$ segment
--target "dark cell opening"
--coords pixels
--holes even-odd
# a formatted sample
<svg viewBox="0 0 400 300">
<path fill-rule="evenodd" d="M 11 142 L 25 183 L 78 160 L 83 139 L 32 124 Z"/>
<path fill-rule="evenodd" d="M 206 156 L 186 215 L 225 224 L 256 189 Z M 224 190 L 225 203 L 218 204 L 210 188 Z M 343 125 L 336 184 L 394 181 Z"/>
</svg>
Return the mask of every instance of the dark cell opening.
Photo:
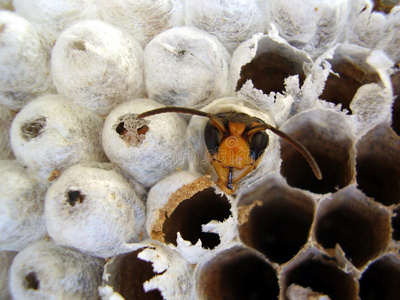
<svg viewBox="0 0 400 300">
<path fill-rule="evenodd" d="M 152 263 L 139 259 L 138 255 L 143 249 L 138 250 L 127 254 L 122 255 L 116 259 L 118 259 L 118 266 L 115 270 L 114 278 L 111 280 L 115 280 L 114 285 L 114 289 L 119 293 L 127 300 L 139 300 L 143 299 L 148 300 L 155 300 L 164 299 L 161 294 L 161 292 L 157 289 L 146 292 L 143 287 L 143 283 L 158 275 L 163 273 L 154 273 Z"/>
<path fill-rule="evenodd" d="M 395 97 L 394 103 L 392 109 L 392 126 L 393 130 L 398 134 L 396 135 L 400 135 L 400 71 L 393 75 L 392 75 L 391 79 L 393 91 L 394 99 Z"/>
<path fill-rule="evenodd" d="M 389 14 L 393 7 L 399 3 L 399 0 L 373 0 L 374 4 L 373 11 L 385 12 L 383 13 L 388 14 Z"/>
<path fill-rule="evenodd" d="M 22 137 L 26 140 L 34 139 L 35 138 L 41 135 L 47 123 L 46 118 L 42 117 L 44 118 L 39 118 L 31 122 L 25 123 L 21 128 Z"/>
<path fill-rule="evenodd" d="M 240 237 L 245 244 L 259 251 L 272 261 L 281 264 L 286 262 L 293 258 L 307 241 L 310 229 L 313 221 L 314 211 L 314 205 L 312 199 L 297 191 L 293 191 L 282 188 L 272 188 L 264 191 L 263 195 L 258 194 L 258 198 L 263 202 L 261 206 L 255 205 L 249 214 L 248 221 L 239 227 Z"/>
<path fill-rule="evenodd" d="M 303 62 L 298 62 L 292 61 L 277 52 L 266 52 L 258 56 L 249 63 L 243 66 L 241 70 L 240 78 L 237 83 L 236 91 L 240 90 L 247 80 L 251 80 L 255 88 L 262 90 L 265 95 L 271 92 L 281 92 L 285 89 L 284 80 L 288 77 L 294 75 L 299 75 L 300 84 L 302 85 L 306 77 L 302 68 Z"/>
<path fill-rule="evenodd" d="M 273 267 L 258 255 L 249 249 L 238 247 L 224 251 L 212 260 L 201 270 L 201 274 L 199 280 L 199 290 L 204 299 L 224 299 L 239 300 L 274 299 L 278 299 L 279 289 L 277 275 Z"/>
<path fill-rule="evenodd" d="M 67 194 L 67 202 L 72 206 L 76 206 L 74 205 L 79 204 L 83 203 L 84 199 L 85 199 L 85 195 L 83 194 L 79 191 L 69 191 Z"/>
<path fill-rule="evenodd" d="M 393 210 L 394 215 L 391 222 L 393 231 L 392 234 L 392 238 L 397 241 L 400 241 L 400 207 L 397 207 L 397 208 Z"/>
<path fill-rule="evenodd" d="M 370 69 L 364 68 L 360 65 L 344 59 L 337 59 L 331 62 L 333 71 L 340 76 L 331 73 L 328 77 L 322 94 L 320 98 L 336 104 L 342 104 L 342 108 L 350 110 L 350 104 L 358 89 L 365 84 L 380 81 L 379 76 L 377 73 L 371 71 Z"/>
<path fill-rule="evenodd" d="M 387 213 L 382 212 L 379 207 L 370 205 L 368 202 L 353 198 L 348 197 L 340 202 L 334 200 L 321 209 L 321 213 L 318 212 L 315 228 L 315 236 L 318 243 L 323 247 L 327 249 L 334 249 L 337 243 L 341 246 L 347 258 L 358 268 L 362 267 L 372 259 L 376 257 L 385 250 L 390 239 L 390 225 Z"/>
<path fill-rule="evenodd" d="M 383 124 L 376 127 L 366 134 L 357 145 L 356 167 L 357 173 L 356 177 L 359 188 L 368 196 L 381 203 L 387 206 L 400 203 L 400 139 L 387 124 Z"/>
<path fill-rule="evenodd" d="M 25 277 L 25 284 L 27 289 L 39 290 L 40 286 L 40 282 L 37 277 L 37 274 L 34 272 L 29 272 Z"/>
<path fill-rule="evenodd" d="M 389 254 L 370 264 L 361 276 L 360 283 L 360 291 L 359 295 L 362 300 L 398 300 L 400 293 L 400 262 L 399 257 L 393 254 Z"/>
<path fill-rule="evenodd" d="M 333 192 L 348 185 L 353 178 L 354 172 L 353 141 L 347 136 L 333 138 L 329 129 L 321 128 L 313 124 L 309 123 L 301 126 L 297 131 L 288 133 L 303 144 L 309 151 L 317 162 L 323 176 L 322 180 L 318 180 L 313 173 L 309 165 L 301 154 L 285 141 L 280 138 L 282 159 L 281 172 L 290 186 L 321 194 Z"/>
<path fill-rule="evenodd" d="M 322 259 L 309 258 L 298 264 L 285 273 L 285 290 L 292 284 L 296 284 L 305 288 L 309 288 L 313 291 L 329 296 L 331 300 L 351 300 L 356 299 L 357 289 L 354 281 L 350 274 L 341 271 L 333 261 Z"/>
<path fill-rule="evenodd" d="M 221 222 L 228 218 L 231 214 L 230 210 L 231 206 L 228 200 L 225 196 L 218 195 L 215 193 L 215 189 L 211 187 L 197 193 L 190 198 L 183 201 L 179 204 L 170 217 L 167 217 L 163 225 L 163 231 L 166 242 L 176 245 L 177 234 L 179 231 L 183 239 L 189 241 L 194 245 L 200 238 L 203 248 L 212 249 L 219 245 L 220 241 L 218 234 L 205 232 L 202 232 L 202 225 L 214 220 Z"/>
</svg>

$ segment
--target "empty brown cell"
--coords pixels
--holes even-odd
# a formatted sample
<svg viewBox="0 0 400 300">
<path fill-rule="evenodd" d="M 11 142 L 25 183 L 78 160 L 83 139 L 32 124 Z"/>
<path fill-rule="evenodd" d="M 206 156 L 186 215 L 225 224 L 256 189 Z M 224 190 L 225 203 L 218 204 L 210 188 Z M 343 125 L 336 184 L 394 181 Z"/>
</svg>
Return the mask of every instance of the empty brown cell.
<svg viewBox="0 0 400 300">
<path fill-rule="evenodd" d="M 309 151 L 315 159 L 322 173 L 322 180 L 318 180 L 313 173 L 309 165 L 301 154 L 288 143 L 281 139 L 281 156 L 282 160 L 281 169 L 281 174 L 286 178 L 289 185 L 298 188 L 321 194 L 333 192 L 350 184 L 354 178 L 355 172 L 355 151 L 353 138 L 351 135 L 351 129 L 346 130 L 346 123 L 339 117 L 335 116 L 336 113 L 332 113 L 320 110 L 315 110 L 297 116 L 292 120 L 283 129 L 287 133 L 302 143 Z"/>
<path fill-rule="evenodd" d="M 383 299 L 388 300 L 395 300 L 399 299 L 400 291 L 400 256 L 397 254 L 387 254 L 374 262 L 361 274 L 360 285 L 360 298 L 368 300 L 379 300 Z"/>
<path fill-rule="evenodd" d="M 208 262 L 200 266 L 197 282 L 197 292 L 200 299 L 206 299 L 210 300 L 223 299 L 239 300 L 250 299 L 277 299 L 279 292 L 278 281 L 276 271 L 263 257 L 253 250 L 238 246 L 220 252 Z"/>
<path fill-rule="evenodd" d="M 268 94 L 271 92 L 282 92 L 284 89 L 284 80 L 288 77 L 294 75 L 299 75 L 300 82 L 301 86 L 306 77 L 302 68 L 303 62 L 296 61 L 287 56 L 283 53 L 272 51 L 267 51 L 257 56 L 250 62 L 242 67 L 239 80 L 237 81 L 236 91 L 240 90 L 247 80 L 251 80 L 255 88 L 262 90 L 264 94 Z"/>
<path fill-rule="evenodd" d="M 335 104 L 342 104 L 342 108 L 350 110 L 350 104 L 357 91 L 362 85 L 375 82 L 376 83 L 380 81 L 379 75 L 372 68 L 364 62 L 353 60 L 351 56 L 345 56 L 341 54 L 337 54 L 330 62 L 332 66 L 332 71 L 337 74 L 330 74 L 327 80 L 322 94 L 320 98 Z"/>
<path fill-rule="evenodd" d="M 138 258 L 138 255 L 144 248 L 139 249 L 139 250 L 118 256 L 114 261 L 107 266 L 107 273 L 112 275 L 108 280 L 113 289 L 127 300 L 132 299 L 144 299 L 148 300 L 163 299 L 163 298 L 159 290 L 153 290 L 146 292 L 143 287 L 143 283 L 158 275 L 163 273 L 154 273 L 152 263 Z"/>
<path fill-rule="evenodd" d="M 218 234 L 206 232 L 202 232 L 202 225 L 206 224 L 213 220 L 221 222 L 228 218 L 231 214 L 231 205 L 225 196 L 216 194 L 214 188 L 211 187 L 198 192 L 189 198 L 181 202 L 175 209 L 170 216 L 166 218 L 163 224 L 163 231 L 165 242 L 177 245 L 177 233 L 179 232 L 184 240 L 190 241 L 193 245 L 197 243 L 200 238 L 203 248 L 213 249 L 220 244 L 220 239 Z"/>
<path fill-rule="evenodd" d="M 395 134 L 388 124 L 380 124 L 366 134 L 356 145 L 357 151 L 356 159 L 357 181 L 359 189 L 363 191 L 366 195 L 387 206 L 400 203 L 400 137 Z"/>
<path fill-rule="evenodd" d="M 383 13 L 388 14 L 389 14 L 393 7 L 399 3 L 399 0 L 373 0 L 374 4 L 373 11 L 385 12 Z"/>
<path fill-rule="evenodd" d="M 399 135 L 400 135 L 400 71 L 391 76 L 392 87 L 393 89 L 393 94 L 395 98 L 392 109 L 392 127 L 395 132 Z"/>
<path fill-rule="evenodd" d="M 391 239 L 390 216 L 388 211 L 370 200 L 354 186 L 350 186 L 332 195 L 332 197 L 322 202 L 318 208 L 314 230 L 315 239 L 320 245 L 326 249 L 334 249 L 339 244 L 346 256 L 356 268 L 361 268 L 370 261 L 384 253 L 388 247 Z"/>
<path fill-rule="evenodd" d="M 326 295 L 332 300 L 353 300 L 357 299 L 358 285 L 356 281 L 352 276 L 341 269 L 334 258 L 330 258 L 322 254 L 317 250 L 312 248 L 307 250 L 299 255 L 295 260 L 291 262 L 282 270 L 280 278 L 281 293 L 282 299 L 288 300 L 286 292 L 289 287 L 293 284 L 310 289 L 315 292 Z"/>
<path fill-rule="evenodd" d="M 239 232 L 241 240 L 248 246 L 253 248 L 264 254 L 269 260 L 281 264 L 286 262 L 293 258 L 307 241 L 314 216 L 314 203 L 312 199 L 303 193 L 273 179 L 269 179 L 261 183 L 261 185 L 239 199 L 239 219 L 242 219 L 239 225 Z"/>
</svg>

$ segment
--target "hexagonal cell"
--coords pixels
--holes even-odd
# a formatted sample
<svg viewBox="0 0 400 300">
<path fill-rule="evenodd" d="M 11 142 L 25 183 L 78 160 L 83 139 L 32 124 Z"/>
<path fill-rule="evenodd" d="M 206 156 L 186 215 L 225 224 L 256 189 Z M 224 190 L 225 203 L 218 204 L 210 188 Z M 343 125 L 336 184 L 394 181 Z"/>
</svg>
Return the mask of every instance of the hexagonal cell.
<svg viewBox="0 0 400 300">
<path fill-rule="evenodd" d="M 356 163 L 357 176 L 356 177 L 359 189 L 363 191 L 366 195 L 387 206 L 400 203 L 400 137 L 395 134 L 388 124 L 380 124 L 366 134 L 356 145 L 357 150 Z"/>
<path fill-rule="evenodd" d="M 375 82 L 376 83 L 380 82 L 379 74 L 369 65 L 366 62 L 367 52 L 361 48 L 357 48 L 353 46 L 343 46 L 338 48 L 333 58 L 329 61 L 331 64 L 333 73 L 330 74 L 327 80 L 322 94 L 320 98 L 335 104 L 342 104 L 342 108 L 350 110 L 350 104 L 357 91 L 362 85 Z"/>
<path fill-rule="evenodd" d="M 348 273 L 341 269 L 336 259 L 327 257 L 314 248 L 311 248 L 301 253 L 291 262 L 283 268 L 280 278 L 281 294 L 281 299 L 287 300 L 289 299 L 287 295 L 288 290 L 293 284 L 310 290 L 317 293 L 328 296 L 329 299 L 352 300 L 357 299 L 358 289 L 357 281 Z"/>
<path fill-rule="evenodd" d="M 210 300 L 215 299 L 277 299 L 279 292 L 278 281 L 276 271 L 260 254 L 253 250 L 239 246 L 236 246 L 219 253 L 208 262 L 199 265 L 197 272 L 197 293 L 198 299 L 206 299 Z"/>
<path fill-rule="evenodd" d="M 304 63 L 311 62 L 307 55 L 301 51 L 294 48 L 289 45 L 268 36 L 264 36 L 255 41 L 254 45 L 249 46 L 250 40 L 246 42 L 234 53 L 232 61 L 235 62 L 244 59 L 237 56 L 245 57 L 251 55 L 252 59 L 246 62 L 241 66 L 239 78 L 236 83 L 236 91 L 240 90 L 247 80 L 251 80 L 255 88 L 261 90 L 264 94 L 268 94 L 272 92 L 281 92 L 285 90 L 285 86 L 284 82 L 287 77 L 295 75 L 299 76 L 300 85 L 302 85 L 307 75 L 303 69 Z M 254 47 L 257 49 L 255 54 L 251 51 Z M 248 53 L 244 50 L 246 46 L 249 48 Z M 234 78 L 239 74 L 235 74 Z"/>
<path fill-rule="evenodd" d="M 384 256 L 370 264 L 366 270 L 361 274 L 360 285 L 360 298 L 370 300 L 378 299 L 393 300 L 399 299 L 400 291 L 400 255 L 391 253 Z"/>
<path fill-rule="evenodd" d="M 362 267 L 371 260 L 379 256 L 386 251 L 391 240 L 391 236 L 390 215 L 388 211 L 370 200 L 353 185 L 339 191 L 323 201 L 319 206 L 317 211 L 314 232 L 315 240 L 324 248 L 333 252 L 337 244 L 341 247 L 348 259 L 358 268 Z"/>
<path fill-rule="evenodd" d="M 239 231 L 240 238 L 246 245 L 259 251 L 272 261 L 281 264 L 286 262 L 293 258 L 307 241 L 314 216 L 314 203 L 313 199 L 298 190 L 291 188 L 280 179 L 268 178 L 257 187 L 250 192 L 240 198 L 238 203 Z"/>
<path fill-rule="evenodd" d="M 289 185 L 295 187 L 317 193 L 322 194 L 335 191 L 348 185 L 354 180 L 355 170 L 355 156 L 354 137 L 352 134 L 352 125 L 346 117 L 336 112 L 328 110 L 317 109 L 299 114 L 287 121 L 280 129 L 299 141 L 306 147 L 315 159 L 321 170 L 322 174 L 322 180 L 318 180 L 313 173 L 309 165 L 301 154 L 288 143 L 281 139 L 281 156 L 282 160 L 281 169 L 281 174 L 286 178 Z"/>
</svg>

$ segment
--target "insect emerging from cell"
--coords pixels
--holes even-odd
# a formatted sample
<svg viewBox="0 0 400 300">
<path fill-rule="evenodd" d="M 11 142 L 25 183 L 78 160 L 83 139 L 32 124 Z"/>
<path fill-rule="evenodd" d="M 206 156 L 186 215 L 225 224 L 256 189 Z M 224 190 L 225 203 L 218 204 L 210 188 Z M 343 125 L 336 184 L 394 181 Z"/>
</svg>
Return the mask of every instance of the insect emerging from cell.
<svg viewBox="0 0 400 300">
<path fill-rule="evenodd" d="M 264 130 L 269 130 L 276 134 L 288 142 L 303 156 L 310 166 L 314 174 L 317 179 L 322 179 L 322 174 L 317 164 L 312 156 L 306 148 L 297 140 L 283 132 L 259 119 L 243 113 L 233 112 L 226 112 L 214 114 L 204 112 L 192 109 L 180 107 L 164 107 L 145 112 L 138 115 L 138 118 L 144 118 L 163 113 L 179 113 L 195 115 L 210 118 L 204 132 L 205 144 L 211 159 L 211 163 L 218 177 L 216 184 L 227 194 L 233 194 L 236 190 L 239 181 L 257 167 L 269 143 L 269 137 Z"/>
</svg>

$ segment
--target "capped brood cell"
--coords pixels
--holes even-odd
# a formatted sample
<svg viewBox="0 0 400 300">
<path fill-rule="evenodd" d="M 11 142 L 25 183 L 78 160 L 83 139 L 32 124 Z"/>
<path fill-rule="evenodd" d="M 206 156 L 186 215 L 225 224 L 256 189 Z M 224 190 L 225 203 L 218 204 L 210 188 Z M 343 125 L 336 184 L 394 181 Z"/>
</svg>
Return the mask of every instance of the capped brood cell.
<svg viewBox="0 0 400 300">
<path fill-rule="evenodd" d="M 333 192 L 350 184 L 355 180 L 355 145 L 354 127 L 351 119 L 344 114 L 330 109 L 313 109 L 315 110 L 305 111 L 296 115 L 283 124 L 280 129 L 293 137 L 302 143 L 309 151 L 313 156 L 321 170 L 322 176 L 322 180 L 318 180 L 312 172 L 310 167 L 303 157 L 289 144 L 285 141 L 281 139 L 281 156 L 282 160 L 281 169 L 281 174 L 286 178 L 289 185 L 316 193 L 321 194 Z"/>
<path fill-rule="evenodd" d="M 158 35 L 146 46 L 144 54 L 144 67 L 146 88 L 149 98 L 159 101 L 168 106 L 181 106 L 195 108 L 203 106 L 209 103 L 214 99 L 226 96 L 233 94 L 233 90 L 230 85 L 229 78 L 229 65 L 231 57 L 228 52 L 217 38 L 200 29 L 193 27 L 185 26 L 183 27 L 176 27 L 163 32 Z"/>
<path fill-rule="evenodd" d="M 264 254 L 270 261 L 282 264 L 292 259 L 307 242 L 309 237 L 310 231 L 314 218 L 315 204 L 313 198 L 301 191 L 288 186 L 280 176 L 273 175 L 267 177 L 261 182 L 239 198 L 238 203 L 239 234 L 241 241 L 249 247 L 253 248 Z"/>
<path fill-rule="evenodd" d="M 160 181 L 150 189 L 147 201 L 147 216 L 146 227 L 149 237 L 175 247 L 178 252 L 191 263 L 196 263 L 206 256 L 225 247 L 236 235 L 236 213 L 232 206 L 232 198 L 218 191 L 209 177 L 187 171 L 181 171 L 172 174 Z"/>
<path fill-rule="evenodd" d="M 59 94 L 71 101 L 98 113 L 107 115 L 113 107 L 129 99 L 142 96 L 144 91 L 143 64 L 143 50 L 136 40 L 128 34 L 108 23 L 98 20 L 89 20 L 77 23 L 63 32 L 58 38 L 52 51 L 51 64 L 51 76 Z"/>
<path fill-rule="evenodd" d="M 177 169 L 184 168 L 186 161 L 186 150 L 185 141 L 186 123 L 178 114 L 162 114 L 138 120 L 137 115 L 146 111 L 162 107 L 163 105 L 151 99 L 142 98 L 130 100 L 114 108 L 107 117 L 104 124 L 102 136 L 103 146 L 104 150 L 110 161 L 117 165 L 127 174 L 142 184 L 146 187 L 151 187 L 158 181 Z"/>
<path fill-rule="evenodd" d="M 341 266 L 337 259 L 328 257 L 320 252 L 315 248 L 308 248 L 299 253 L 296 258 L 284 266 L 280 273 L 280 299 L 288 300 L 289 298 L 287 294 L 293 284 L 294 285 L 308 289 L 321 295 L 327 296 L 330 299 L 353 300 L 358 299 L 359 286 L 357 280 Z"/>
<path fill-rule="evenodd" d="M 192 270 L 189 264 L 173 250 L 155 241 L 144 241 L 138 245 L 138 250 L 120 255 L 112 258 L 105 265 L 103 277 L 103 283 L 99 290 L 100 295 L 103 300 L 112 299 L 122 297 L 126 300 L 141 299 L 188 299 L 191 297 L 193 284 L 192 277 Z"/>
<path fill-rule="evenodd" d="M 388 123 L 382 123 L 371 130 L 359 140 L 356 146 L 357 150 L 356 163 L 356 167 L 357 173 L 356 177 L 359 189 L 364 192 L 367 196 L 372 198 L 376 201 L 388 206 L 400 203 L 400 160 L 399 156 L 400 142 L 400 138 L 390 127 Z"/>
<path fill-rule="evenodd" d="M 9 270 L 11 265 L 14 258 L 17 254 L 17 252 L 5 251 L 0 251 L 0 294 L 2 298 L 2 299 L 6 300 L 8 299 L 12 299 L 10 293 L 8 285 L 8 280 Z"/>
<path fill-rule="evenodd" d="M 46 95 L 33 100 L 22 109 L 14 118 L 10 131 L 11 147 L 18 161 L 27 166 L 39 174 L 43 179 L 48 179 L 55 170 L 61 171 L 74 164 L 85 161 L 104 161 L 106 157 L 101 146 L 101 129 L 103 124 L 103 120 L 100 116 L 57 95 Z"/>
<path fill-rule="evenodd" d="M 50 186 L 47 192 L 45 202 L 45 209 L 46 223 L 49 234 L 57 244 L 77 249 L 82 252 L 95 256 L 105 258 L 131 251 L 136 249 L 134 243 L 142 239 L 145 234 L 145 206 L 132 187 L 115 169 L 100 165 L 94 166 L 74 165 L 63 172 L 59 178 Z"/>
<path fill-rule="evenodd" d="M 337 245 L 339 245 L 347 258 L 355 267 L 360 268 L 364 267 L 368 262 L 378 257 L 387 251 L 391 240 L 391 232 L 390 215 L 388 211 L 376 203 L 367 198 L 364 194 L 357 190 L 356 186 L 352 185 L 337 192 L 320 202 L 317 212 L 313 232 L 314 240 L 330 253 L 334 253 Z"/>
<path fill-rule="evenodd" d="M 210 260 L 203 262 L 197 266 L 195 273 L 197 299 L 277 299 L 279 294 L 278 277 L 275 267 L 256 251 L 242 246 L 236 245 L 221 251 L 214 255 Z"/>
</svg>

